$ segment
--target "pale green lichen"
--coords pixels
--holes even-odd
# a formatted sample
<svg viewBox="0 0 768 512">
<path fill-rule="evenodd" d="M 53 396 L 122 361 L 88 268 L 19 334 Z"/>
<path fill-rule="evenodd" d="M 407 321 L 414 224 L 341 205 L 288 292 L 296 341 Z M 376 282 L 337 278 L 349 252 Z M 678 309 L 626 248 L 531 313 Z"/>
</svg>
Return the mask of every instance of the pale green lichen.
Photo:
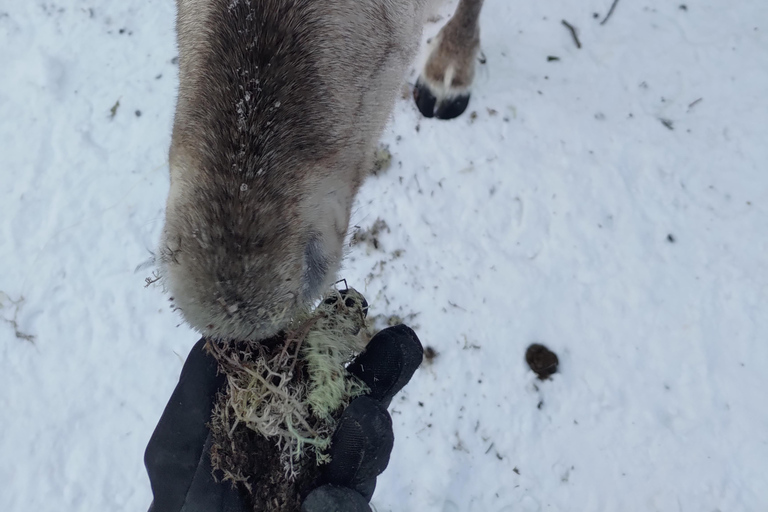
<svg viewBox="0 0 768 512">
<path fill-rule="evenodd" d="M 309 331 L 302 347 L 302 356 L 307 360 L 310 379 L 307 401 L 317 418 L 327 419 L 352 397 L 359 396 L 365 392 L 365 385 L 357 379 L 348 376 L 344 366 L 365 347 L 357 335 L 365 322 L 362 296 L 354 290 L 349 290 L 344 299 L 332 297 L 323 301 L 317 309 L 317 322 Z"/>
</svg>

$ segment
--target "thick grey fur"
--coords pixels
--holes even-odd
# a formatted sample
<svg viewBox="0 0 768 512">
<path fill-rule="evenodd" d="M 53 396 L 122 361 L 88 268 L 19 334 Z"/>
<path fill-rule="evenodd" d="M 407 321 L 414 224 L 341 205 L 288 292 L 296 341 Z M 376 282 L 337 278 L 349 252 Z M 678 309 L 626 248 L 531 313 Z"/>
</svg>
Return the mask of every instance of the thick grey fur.
<svg viewBox="0 0 768 512">
<path fill-rule="evenodd" d="M 312 302 L 336 279 L 354 196 L 371 168 L 372 154 L 418 46 L 428 0 L 177 0 L 180 84 L 170 152 L 171 183 L 162 240 L 160 262 L 164 281 L 187 323 L 205 335 L 225 339 L 263 339 L 281 330 L 298 309 Z"/>
</svg>

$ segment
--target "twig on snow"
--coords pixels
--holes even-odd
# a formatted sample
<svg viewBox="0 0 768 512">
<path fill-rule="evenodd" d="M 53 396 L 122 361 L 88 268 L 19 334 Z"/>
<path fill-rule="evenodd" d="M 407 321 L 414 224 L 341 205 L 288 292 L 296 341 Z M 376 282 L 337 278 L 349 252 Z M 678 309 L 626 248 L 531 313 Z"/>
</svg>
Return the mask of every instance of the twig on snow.
<svg viewBox="0 0 768 512">
<path fill-rule="evenodd" d="M 600 24 L 603 25 L 606 23 L 613 13 L 618 3 L 618 0 L 614 0 L 606 16 L 601 22 Z"/>
<path fill-rule="evenodd" d="M 21 331 L 18 322 L 18 316 L 21 305 L 24 301 L 24 297 L 22 296 L 16 301 L 9 298 L 4 292 L 0 291 L 0 310 L 5 306 L 4 299 L 7 299 L 10 304 L 14 307 L 13 317 L 10 319 L 0 317 L 3 320 L 13 328 L 16 338 L 27 341 L 35 345 L 35 336 Z"/>
<path fill-rule="evenodd" d="M 577 33 L 575 27 L 573 26 L 565 20 L 563 18 L 562 23 L 563 25 L 568 28 L 578 49 L 582 48 L 581 47 L 581 44 L 577 35 Z"/>
</svg>

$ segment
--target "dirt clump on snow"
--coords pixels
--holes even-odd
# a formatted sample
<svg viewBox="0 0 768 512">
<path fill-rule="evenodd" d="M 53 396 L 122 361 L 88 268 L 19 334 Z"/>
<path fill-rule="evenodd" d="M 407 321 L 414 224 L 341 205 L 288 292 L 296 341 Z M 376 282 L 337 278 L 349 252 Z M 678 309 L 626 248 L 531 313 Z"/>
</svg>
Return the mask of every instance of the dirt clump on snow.
<svg viewBox="0 0 768 512">
<path fill-rule="evenodd" d="M 392 159 L 392 155 L 387 145 L 381 145 L 375 150 L 373 160 L 373 167 L 372 172 L 374 175 L 378 175 L 387 171 L 391 167 Z"/>
<path fill-rule="evenodd" d="M 363 243 L 367 244 L 368 248 L 378 250 L 380 246 L 379 236 L 385 231 L 389 233 L 390 229 L 387 223 L 379 217 L 368 229 L 357 228 L 357 229 L 352 236 L 350 245 L 355 245 Z"/>
<path fill-rule="evenodd" d="M 540 380 L 546 380 L 557 371 L 559 361 L 556 354 L 543 345 L 534 343 L 528 347 L 525 357 L 526 361 L 531 369 L 537 374 Z"/>
<path fill-rule="evenodd" d="M 428 365 L 432 364 L 439 354 L 434 348 L 430 346 L 426 346 L 424 349 L 424 364 Z"/>
</svg>

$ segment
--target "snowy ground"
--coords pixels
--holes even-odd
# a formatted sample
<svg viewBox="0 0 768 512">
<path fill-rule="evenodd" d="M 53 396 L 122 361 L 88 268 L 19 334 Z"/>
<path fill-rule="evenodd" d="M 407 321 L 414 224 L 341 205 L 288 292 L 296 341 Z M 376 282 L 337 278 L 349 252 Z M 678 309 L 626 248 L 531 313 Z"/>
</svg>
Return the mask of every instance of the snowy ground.
<svg viewBox="0 0 768 512">
<path fill-rule="evenodd" d="M 373 315 L 404 317 L 439 355 L 419 372 L 391 409 L 398 438 L 388 471 L 381 477 L 374 503 L 379 512 L 645 511 L 746 512 L 768 510 L 768 371 L 768 310 L 768 143 L 768 3 L 761 0 L 634 1 L 622 0 L 603 26 L 611 0 L 565 1 L 488 0 L 482 16 L 484 64 L 468 113 L 451 123 L 420 119 L 409 99 L 400 101 L 384 140 L 393 155 L 392 168 L 366 182 L 352 220 L 364 231 L 381 218 L 389 226 L 378 235 L 379 249 L 360 243 L 349 250 L 343 275 L 373 303 Z M 167 153 L 177 77 L 171 0 L 113 2 L 0 0 L 0 318 L 0 510 L 14 512 L 145 510 L 151 499 L 142 453 L 196 335 L 180 323 L 160 289 L 143 287 L 149 271 L 134 272 L 158 241 L 168 184 Z M 522 358 L 533 341 L 546 344 L 560 355 L 560 374 L 540 384 Z M 562 19 L 576 26 L 583 47 L 578 50 Z M 426 38 L 445 21 L 427 26 Z"/>
</svg>

